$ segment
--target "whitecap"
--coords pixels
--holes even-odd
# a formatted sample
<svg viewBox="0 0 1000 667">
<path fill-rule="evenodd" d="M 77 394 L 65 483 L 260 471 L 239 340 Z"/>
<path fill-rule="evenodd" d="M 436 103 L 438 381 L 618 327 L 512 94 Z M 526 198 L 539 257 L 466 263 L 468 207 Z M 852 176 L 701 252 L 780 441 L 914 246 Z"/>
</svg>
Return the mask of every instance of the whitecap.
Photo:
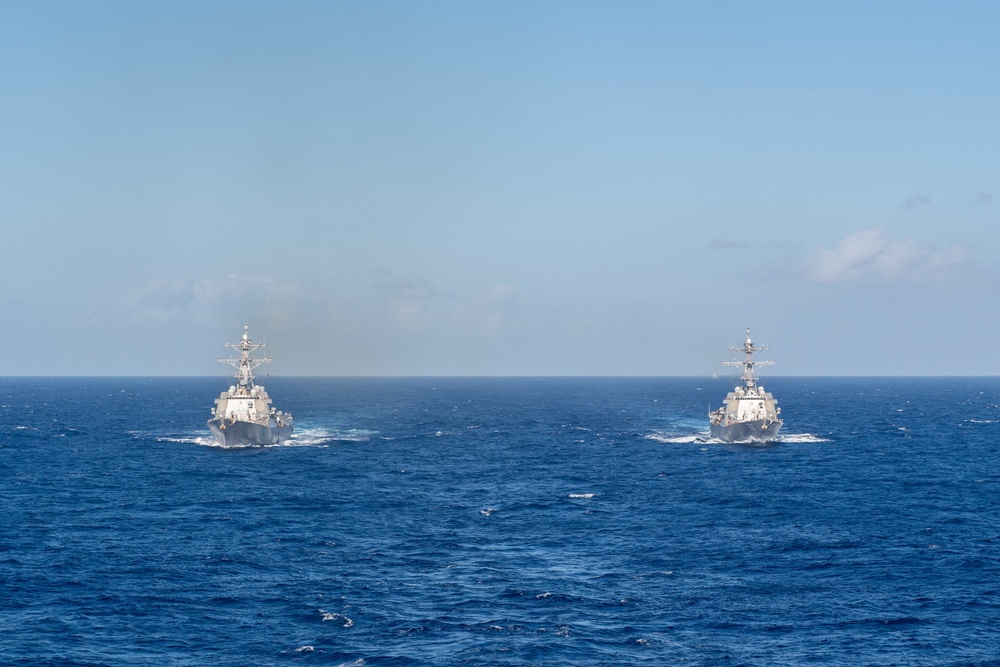
<svg viewBox="0 0 1000 667">
<path fill-rule="evenodd" d="M 589 499 L 593 498 L 598 494 L 592 493 L 571 493 L 567 496 L 572 499 Z"/>
<path fill-rule="evenodd" d="M 498 508 L 493 507 L 489 507 L 482 510 L 480 510 L 480 514 L 487 517 L 498 510 Z"/>
<path fill-rule="evenodd" d="M 325 610 L 320 609 L 319 611 L 322 615 L 321 619 L 323 622 L 330 621 L 338 621 L 343 620 L 344 622 L 342 627 L 348 628 L 353 626 L 354 624 L 353 620 L 341 614 L 337 613 L 326 612 Z"/>
<path fill-rule="evenodd" d="M 313 646 L 309 645 L 305 645 L 295 649 L 296 652 L 312 652 L 315 650 Z"/>
<path fill-rule="evenodd" d="M 263 447 L 328 447 L 331 442 L 341 441 L 354 442 L 367 442 L 378 432 L 360 429 L 350 429 L 342 431 L 319 428 L 306 428 L 294 432 L 290 438 L 279 443 L 271 445 L 263 445 Z M 239 449 L 258 446 L 252 445 L 223 445 L 210 435 L 206 435 L 199 432 L 155 437 L 156 442 L 188 444 L 229 449 Z M 133 436 L 140 439 L 148 436 L 139 432 L 132 432 Z"/>
<path fill-rule="evenodd" d="M 218 445 L 217 441 L 214 438 L 206 436 L 189 436 L 185 437 L 157 437 L 156 442 L 163 442 L 187 444 L 195 444 L 205 446 L 213 446 Z"/>
<path fill-rule="evenodd" d="M 316 427 L 314 428 L 305 428 L 297 430 L 292 434 L 291 438 L 283 443 L 287 446 L 305 446 L 326 445 L 334 441 L 351 442 L 368 442 L 379 432 L 362 429 L 329 429 Z"/>
<path fill-rule="evenodd" d="M 777 442 L 784 443 L 818 443 L 829 442 L 832 440 L 810 433 L 789 433 L 780 435 L 777 439 Z"/>
<path fill-rule="evenodd" d="M 223 447 L 211 435 L 185 434 L 170 436 L 154 436 L 155 442 L 182 444 L 192 444 L 201 446 L 218 447 Z M 138 439 L 144 439 L 150 435 L 136 432 L 132 432 L 132 436 Z"/>
<path fill-rule="evenodd" d="M 732 444 L 711 437 L 707 431 L 695 434 L 680 434 L 652 433 L 645 436 L 645 438 L 658 442 L 672 444 Z M 827 442 L 831 440 L 809 433 L 788 433 L 780 435 L 776 440 L 766 443 L 760 443 L 752 441 L 746 441 L 734 444 L 762 444 L 785 443 L 816 443 Z"/>
<path fill-rule="evenodd" d="M 695 444 L 704 442 L 710 439 L 707 432 L 693 434 L 674 434 L 654 433 L 646 435 L 645 438 L 658 442 L 673 444 Z"/>
</svg>

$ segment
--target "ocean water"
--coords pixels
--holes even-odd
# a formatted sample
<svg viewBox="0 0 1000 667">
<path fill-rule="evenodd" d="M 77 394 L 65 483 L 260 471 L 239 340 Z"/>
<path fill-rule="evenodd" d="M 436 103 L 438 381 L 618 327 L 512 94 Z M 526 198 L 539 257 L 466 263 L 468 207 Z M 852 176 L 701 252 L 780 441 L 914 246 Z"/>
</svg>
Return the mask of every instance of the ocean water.
<svg viewBox="0 0 1000 667">
<path fill-rule="evenodd" d="M 1000 378 L 764 378 L 783 408 L 784 437 L 774 445 L 725 445 L 708 439 L 706 412 L 721 402 L 733 379 L 685 378 L 358 379 L 274 377 L 266 381 L 276 406 L 296 415 L 294 439 L 275 447 L 226 449 L 213 445 L 204 421 L 227 378 L 0 378 L 0 665 L 999 665 L 1000 644 Z"/>
</svg>

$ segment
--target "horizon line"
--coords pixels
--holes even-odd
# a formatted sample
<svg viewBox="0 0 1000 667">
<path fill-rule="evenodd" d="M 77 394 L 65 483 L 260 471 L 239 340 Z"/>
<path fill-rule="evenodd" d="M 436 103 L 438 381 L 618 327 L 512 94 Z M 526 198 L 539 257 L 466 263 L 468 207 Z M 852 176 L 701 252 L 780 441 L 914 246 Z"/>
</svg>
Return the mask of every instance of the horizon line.
<svg viewBox="0 0 1000 667">
<path fill-rule="evenodd" d="M 318 375 L 275 375 L 274 378 L 301 379 L 353 379 L 437 379 L 442 378 L 463 379 L 568 379 L 572 378 L 613 379 L 656 379 L 660 378 L 721 380 L 734 378 L 739 379 L 740 375 L 701 375 L 679 374 L 675 375 L 631 374 L 539 374 L 483 375 L 461 374 L 402 374 L 398 375 L 382 374 L 356 374 Z M 1000 378 L 1000 374 L 943 374 L 796 374 L 768 375 L 757 380 L 787 378 Z M 48 378 L 113 379 L 117 378 L 168 379 L 172 378 L 203 379 L 231 378 L 231 375 L 143 375 L 139 374 L 101 375 L 75 374 L 11 374 L 0 376 L 0 380 L 11 378 Z M 271 378 L 271 375 L 256 376 L 255 379 Z"/>
</svg>

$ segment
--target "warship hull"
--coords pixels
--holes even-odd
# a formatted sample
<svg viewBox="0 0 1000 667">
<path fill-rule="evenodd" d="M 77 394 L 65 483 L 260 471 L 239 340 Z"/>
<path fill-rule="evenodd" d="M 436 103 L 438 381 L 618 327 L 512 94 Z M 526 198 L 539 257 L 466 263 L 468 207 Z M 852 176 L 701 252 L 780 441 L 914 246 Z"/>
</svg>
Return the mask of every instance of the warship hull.
<svg viewBox="0 0 1000 667">
<path fill-rule="evenodd" d="M 783 424 L 782 420 L 761 419 L 752 421 L 736 422 L 727 425 L 710 423 L 710 429 L 711 437 L 726 442 L 768 442 L 776 439 Z"/>
<path fill-rule="evenodd" d="M 218 419 L 208 420 L 208 426 L 219 444 L 226 446 L 260 446 L 277 444 L 291 437 L 293 430 L 293 425 L 279 426 L 267 426 L 245 421 L 233 421 Z"/>
</svg>

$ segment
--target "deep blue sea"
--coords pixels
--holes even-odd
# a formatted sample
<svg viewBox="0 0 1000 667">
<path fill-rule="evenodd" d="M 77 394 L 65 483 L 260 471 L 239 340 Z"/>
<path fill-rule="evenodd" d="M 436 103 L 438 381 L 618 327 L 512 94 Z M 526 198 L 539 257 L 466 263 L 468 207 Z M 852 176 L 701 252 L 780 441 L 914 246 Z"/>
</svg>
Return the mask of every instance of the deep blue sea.
<svg viewBox="0 0 1000 667">
<path fill-rule="evenodd" d="M 783 439 L 769 446 L 727 445 L 708 440 L 706 412 L 721 403 L 734 378 L 269 378 L 265 383 L 277 407 L 295 414 L 297 434 L 281 447 L 224 449 L 213 445 L 206 424 L 213 400 L 229 378 L 0 378 L 0 665 L 1000 665 L 1000 378 L 763 378 L 783 409 Z"/>
</svg>

